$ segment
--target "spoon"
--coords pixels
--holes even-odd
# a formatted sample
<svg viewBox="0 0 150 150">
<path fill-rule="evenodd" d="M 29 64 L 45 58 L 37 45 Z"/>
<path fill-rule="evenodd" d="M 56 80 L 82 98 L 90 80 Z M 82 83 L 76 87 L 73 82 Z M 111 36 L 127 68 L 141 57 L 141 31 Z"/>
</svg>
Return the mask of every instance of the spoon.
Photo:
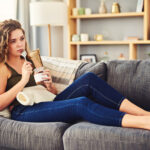
<svg viewBox="0 0 150 150">
<path fill-rule="evenodd" d="M 27 52 L 24 50 L 21 55 L 23 56 L 26 61 L 26 58 Z"/>
</svg>

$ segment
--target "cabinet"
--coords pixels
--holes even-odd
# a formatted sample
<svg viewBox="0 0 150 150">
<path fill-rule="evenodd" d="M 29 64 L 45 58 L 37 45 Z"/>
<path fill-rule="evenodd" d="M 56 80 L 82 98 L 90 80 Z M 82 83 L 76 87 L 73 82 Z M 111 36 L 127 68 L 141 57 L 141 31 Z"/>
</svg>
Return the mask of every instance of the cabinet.
<svg viewBox="0 0 150 150">
<path fill-rule="evenodd" d="M 77 46 L 80 45 L 78 46 L 87 45 L 85 46 L 91 45 L 89 46 L 96 45 L 127 45 L 129 48 L 128 55 L 129 53 L 129 59 L 132 60 L 137 59 L 137 46 L 140 45 L 146 44 L 150 44 L 150 0 L 144 0 L 144 11 L 142 12 L 123 12 L 115 14 L 109 13 L 103 14 L 99 14 L 81 15 L 73 16 L 72 13 L 72 9 L 75 8 L 76 8 L 76 0 L 69 0 L 68 3 L 68 36 L 69 42 L 68 46 L 69 52 L 69 58 L 72 59 L 77 59 Z M 110 40 L 96 41 L 78 42 L 72 42 L 72 36 L 73 34 L 77 34 L 77 20 L 86 19 L 103 19 L 103 18 L 107 19 L 120 18 L 120 19 L 125 18 L 134 18 L 137 17 L 142 17 L 143 19 L 143 39 L 141 40 L 132 41 L 126 40 L 116 40 L 118 41 Z"/>
</svg>

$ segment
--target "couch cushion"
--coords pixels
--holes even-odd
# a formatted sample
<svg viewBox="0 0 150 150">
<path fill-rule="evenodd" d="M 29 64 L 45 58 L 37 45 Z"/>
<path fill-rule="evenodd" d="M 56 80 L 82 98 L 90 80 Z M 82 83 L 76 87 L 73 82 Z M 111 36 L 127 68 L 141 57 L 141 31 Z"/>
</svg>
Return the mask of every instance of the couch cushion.
<svg viewBox="0 0 150 150">
<path fill-rule="evenodd" d="M 70 60 L 66 58 L 54 57 L 41 56 L 44 67 L 48 68 L 49 70 L 50 68 L 50 71 L 52 78 L 54 84 L 57 89 L 57 93 L 59 93 L 65 89 L 67 87 L 74 81 L 76 72 L 78 68 L 83 62 L 84 61 L 78 60 Z"/>
<path fill-rule="evenodd" d="M 107 80 L 108 84 L 109 84 L 124 95 L 126 97 L 139 106 L 147 110 L 150 110 L 150 61 L 148 60 L 129 61 L 119 61 L 116 60 L 108 62 L 107 67 Z"/>
<path fill-rule="evenodd" d="M 29 150 L 63 150 L 63 145 L 62 136 L 64 133 L 64 132 L 69 125 L 69 124 L 59 122 L 49 123 L 31 123 L 15 121 L 8 119 L 0 117 L 0 149 L 3 150 L 1 149 L 7 150 L 5 149 Z"/>
<path fill-rule="evenodd" d="M 84 74 L 84 73 L 91 72 L 95 73 L 97 75 L 104 80 L 106 80 L 106 75 L 107 69 L 106 64 L 102 62 L 97 62 L 99 63 L 82 63 L 78 69 L 76 73 L 76 77 L 74 78 L 77 78 Z"/>
<path fill-rule="evenodd" d="M 90 123 L 82 122 L 72 126 L 67 129 L 63 137 L 64 147 L 65 150 L 149 150 L 150 146 L 150 132 L 147 130 L 133 129 L 129 128 L 113 127 L 107 126 L 97 125 Z"/>
</svg>

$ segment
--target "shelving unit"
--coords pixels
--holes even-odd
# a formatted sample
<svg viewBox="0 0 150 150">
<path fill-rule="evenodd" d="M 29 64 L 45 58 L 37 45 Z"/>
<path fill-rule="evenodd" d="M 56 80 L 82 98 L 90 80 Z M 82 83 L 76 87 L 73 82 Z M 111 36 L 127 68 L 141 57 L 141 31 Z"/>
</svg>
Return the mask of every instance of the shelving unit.
<svg viewBox="0 0 150 150">
<path fill-rule="evenodd" d="M 142 40 L 132 41 L 108 41 L 104 40 L 99 42 L 95 41 L 81 42 L 70 42 L 70 45 L 121 45 L 136 44 L 150 44 L 150 40 L 145 40 L 147 41 Z"/>
<path fill-rule="evenodd" d="M 77 59 L 77 46 L 80 45 L 128 45 L 129 47 L 129 58 L 130 60 L 137 59 L 137 45 L 148 44 L 150 44 L 150 0 L 144 0 L 144 12 L 139 13 L 137 12 L 127 12 L 115 14 L 108 13 L 106 14 L 98 14 L 84 15 L 72 16 L 71 12 L 73 7 L 74 9 L 76 6 L 76 1 L 74 0 L 69 0 L 68 16 L 68 20 L 69 38 L 69 58 L 72 59 Z M 107 18 L 125 18 L 125 17 L 129 18 L 130 17 L 143 17 L 143 40 L 131 41 L 109 41 L 104 40 L 99 42 L 95 41 L 79 42 L 73 42 L 72 43 L 71 38 L 73 34 L 77 34 L 77 19 L 93 19 L 98 18 L 96 19 Z"/>
<path fill-rule="evenodd" d="M 134 12 L 131 12 L 127 13 L 122 13 L 114 14 L 110 13 L 104 14 L 96 14 L 86 15 L 82 15 L 72 16 L 71 14 L 70 19 L 87 19 L 85 18 L 89 19 L 92 18 L 90 19 L 94 18 L 92 19 L 97 18 L 110 18 L 125 17 L 141 17 L 139 16 L 143 17 L 144 16 L 144 12 L 138 13 Z"/>
</svg>

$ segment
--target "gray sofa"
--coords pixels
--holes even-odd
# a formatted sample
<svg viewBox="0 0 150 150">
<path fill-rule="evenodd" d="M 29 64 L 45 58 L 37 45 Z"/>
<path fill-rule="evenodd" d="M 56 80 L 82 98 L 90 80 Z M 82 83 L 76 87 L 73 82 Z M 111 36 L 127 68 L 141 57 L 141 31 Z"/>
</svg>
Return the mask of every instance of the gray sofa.
<svg viewBox="0 0 150 150">
<path fill-rule="evenodd" d="M 16 121 L 0 117 L 0 150 L 64 150 L 134 150 L 150 150 L 150 131 L 146 130 L 138 129 L 124 128 L 98 125 L 84 121 L 73 124 L 69 124 L 61 122 L 39 123 L 30 123 Z M 133 102 L 146 110 L 150 110 L 150 71 L 150 61 L 146 60 L 140 61 L 114 61 L 116 60 L 106 63 L 95 63 L 97 64 L 89 63 L 85 63 L 81 64 L 76 73 L 76 78 L 89 71 L 93 72 L 103 79 L 107 81 L 110 85 L 119 91 Z"/>
</svg>

